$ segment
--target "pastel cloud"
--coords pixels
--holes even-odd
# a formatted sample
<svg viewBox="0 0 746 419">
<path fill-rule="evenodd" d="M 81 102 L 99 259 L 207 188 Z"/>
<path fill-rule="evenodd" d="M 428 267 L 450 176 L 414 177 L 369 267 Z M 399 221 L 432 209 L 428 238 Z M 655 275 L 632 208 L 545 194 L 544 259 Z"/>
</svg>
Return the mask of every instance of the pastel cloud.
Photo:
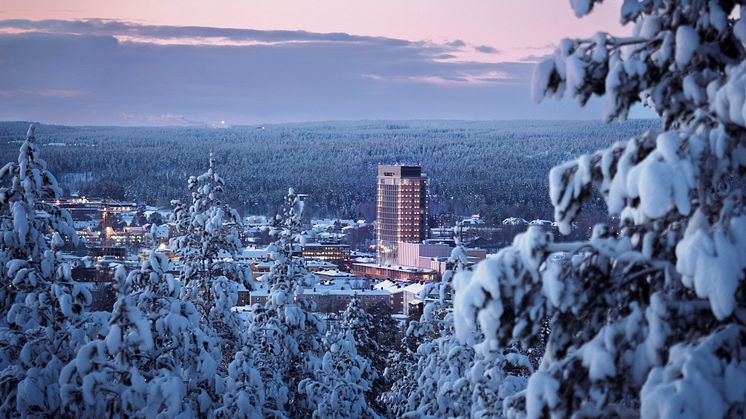
<svg viewBox="0 0 746 419">
<path fill-rule="evenodd" d="M 482 53 L 491 54 L 495 54 L 499 52 L 496 48 L 486 45 L 480 45 L 475 47 L 475 50 Z"/>
<path fill-rule="evenodd" d="M 488 45 L 472 45 L 459 39 L 445 42 L 417 41 L 342 33 L 151 25 L 97 19 L 80 21 L 42 20 L 0 20 L 0 98 L 0 119 L 29 119 L 76 124 L 183 125 L 224 120 L 235 123 L 344 119 L 380 119 L 439 118 L 462 119 L 586 118 L 600 116 L 599 110 L 549 103 L 536 107 L 529 99 L 528 82 L 534 63 L 496 60 L 496 50 Z"/>
</svg>

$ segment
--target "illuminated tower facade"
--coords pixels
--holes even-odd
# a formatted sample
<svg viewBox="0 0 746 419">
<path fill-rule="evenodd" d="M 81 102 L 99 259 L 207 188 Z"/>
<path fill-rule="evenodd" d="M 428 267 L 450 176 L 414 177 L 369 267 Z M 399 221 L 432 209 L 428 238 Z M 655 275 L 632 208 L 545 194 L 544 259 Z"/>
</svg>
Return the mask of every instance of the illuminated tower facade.
<svg viewBox="0 0 746 419">
<path fill-rule="evenodd" d="M 419 243 L 427 238 L 428 194 L 428 179 L 421 171 L 421 167 L 417 166 L 395 165 L 379 165 L 377 180 L 377 225 L 376 230 L 378 262 L 384 264 L 394 263 L 397 255 L 397 246 L 399 242 Z"/>
</svg>

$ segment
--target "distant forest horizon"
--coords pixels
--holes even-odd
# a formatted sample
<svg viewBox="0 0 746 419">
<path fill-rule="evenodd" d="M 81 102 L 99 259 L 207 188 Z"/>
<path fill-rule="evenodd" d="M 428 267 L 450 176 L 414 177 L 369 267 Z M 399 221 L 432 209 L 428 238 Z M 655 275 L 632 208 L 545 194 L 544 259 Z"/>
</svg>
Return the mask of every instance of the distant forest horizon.
<svg viewBox="0 0 746 419">
<path fill-rule="evenodd" d="M 419 164 L 430 178 L 430 215 L 434 222 L 463 215 L 481 214 L 489 223 L 512 217 L 552 219 L 552 208 L 548 195 L 548 171 L 555 165 L 658 127 L 660 121 L 637 119 L 619 123 L 584 120 L 498 121 L 414 120 L 332 121 L 245 125 L 222 128 L 199 126 L 126 127 L 118 126 L 66 126 L 24 121 L 0 122 L 0 152 L 4 161 L 14 161 L 30 124 L 34 124 L 42 155 L 66 192 L 124 200 L 167 208 L 171 200 L 188 198 L 187 177 L 205 172 L 210 151 L 215 154 L 220 175 L 226 180 L 225 201 L 244 214 L 274 215 L 280 207 L 288 186 L 309 196 L 308 207 L 309 216 L 375 219 L 376 166 L 380 163 Z M 600 199 L 589 207 L 590 213 L 606 209 Z"/>
</svg>

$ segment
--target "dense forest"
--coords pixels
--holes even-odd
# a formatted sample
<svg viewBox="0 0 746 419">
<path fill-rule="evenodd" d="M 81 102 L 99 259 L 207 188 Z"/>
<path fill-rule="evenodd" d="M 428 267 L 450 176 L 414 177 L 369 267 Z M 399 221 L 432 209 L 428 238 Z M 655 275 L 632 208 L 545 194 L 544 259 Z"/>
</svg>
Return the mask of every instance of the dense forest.
<svg viewBox="0 0 746 419">
<path fill-rule="evenodd" d="M 165 206 L 174 198 L 184 198 L 184 182 L 188 176 L 201 172 L 207 163 L 207 155 L 212 150 L 226 181 L 226 199 L 243 213 L 273 214 L 289 186 L 310 196 L 308 204 L 309 215 L 374 218 L 376 164 L 397 162 L 419 164 L 430 177 L 431 215 L 480 213 L 493 221 L 511 216 L 552 219 L 552 208 L 548 197 L 547 172 L 556 164 L 629 138 L 660 125 L 657 121 L 635 120 L 621 123 L 608 124 L 592 121 L 527 121 L 493 122 L 439 121 L 370 121 L 290 124 L 223 128 L 191 127 L 77 127 L 38 125 L 37 134 L 50 168 L 66 190 L 92 196 L 103 196 Z M 30 122 L 2 122 L 0 126 L 0 159 L 13 160 Z"/>
</svg>

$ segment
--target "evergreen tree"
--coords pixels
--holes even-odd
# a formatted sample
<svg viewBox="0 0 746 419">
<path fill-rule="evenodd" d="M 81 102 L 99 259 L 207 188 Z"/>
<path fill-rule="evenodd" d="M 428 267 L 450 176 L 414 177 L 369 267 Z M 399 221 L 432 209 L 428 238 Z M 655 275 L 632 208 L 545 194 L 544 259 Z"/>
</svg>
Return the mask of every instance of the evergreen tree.
<svg viewBox="0 0 746 419">
<path fill-rule="evenodd" d="M 322 361 L 321 369 L 315 372 L 315 377 L 306 379 L 300 382 L 298 391 L 305 392 L 307 398 L 313 407 L 313 416 L 318 418 L 365 417 L 378 417 L 378 414 L 368 402 L 373 383 L 378 373 L 372 368 L 371 363 L 365 354 L 374 354 L 378 347 L 368 336 L 368 330 L 370 326 L 369 315 L 363 310 L 357 297 L 353 297 L 343 314 L 340 331 L 327 336 L 326 343 L 327 349 Z"/>
<path fill-rule="evenodd" d="M 164 224 L 163 216 L 162 216 L 160 212 L 156 211 L 153 211 L 147 218 L 147 224 L 154 225 L 160 225 Z"/>
<path fill-rule="evenodd" d="M 421 293 L 423 298 L 433 295 L 438 296 L 428 301 L 420 321 L 411 323 L 408 333 L 425 337 L 419 343 L 414 354 L 414 366 L 410 367 L 410 390 L 407 396 L 405 409 L 408 415 L 423 415 L 437 417 L 491 417 L 501 415 L 495 405 L 501 406 L 502 400 L 523 389 L 526 384 L 526 366 L 530 369 L 528 358 L 520 354 L 514 347 L 494 348 L 483 351 L 475 351 L 471 345 L 480 339 L 480 332 L 474 330 L 465 342 L 458 340 L 454 334 L 453 300 L 455 293 L 454 282 L 462 281 L 471 274 L 464 248 L 459 241 L 448 262 L 448 267 L 440 283 L 432 284 Z"/>
<path fill-rule="evenodd" d="M 188 187 L 192 195 L 191 205 L 187 206 L 178 201 L 173 201 L 174 209 L 172 220 L 175 224 L 179 235 L 170 241 L 171 246 L 180 258 L 181 268 L 181 278 L 185 285 L 182 290 L 182 298 L 192 301 L 202 318 L 204 331 L 216 339 L 216 359 L 222 371 L 227 369 L 228 362 L 240 346 L 241 337 L 238 317 L 230 310 L 236 305 L 238 284 L 251 288 L 251 276 L 246 270 L 233 261 L 242 248 L 236 228 L 241 222 L 240 217 L 236 211 L 223 204 L 220 198 L 224 190 L 224 180 L 216 173 L 216 162 L 211 153 L 208 171 L 197 177 L 191 176 L 188 181 Z"/>
<path fill-rule="evenodd" d="M 391 307 L 387 304 L 379 303 L 366 308 L 366 312 L 369 316 L 370 327 L 368 331 L 368 338 L 374 342 L 369 345 L 365 343 L 359 344 L 361 351 L 371 362 L 371 366 L 377 376 L 373 381 L 372 389 L 366 395 L 369 405 L 381 414 L 388 411 L 387 407 L 383 404 L 382 396 L 391 386 L 385 375 L 386 370 L 388 366 L 389 356 L 399 349 L 401 342 L 401 331 L 397 321 L 392 318 Z"/>
<path fill-rule="evenodd" d="M 253 348 L 247 345 L 236 354 L 234 359 L 229 366 L 225 393 L 223 397 L 223 406 L 215 412 L 217 417 L 234 418 L 259 418 L 271 413 L 274 416 L 283 416 L 282 411 L 271 411 L 265 407 L 265 386 L 259 371 L 254 365 L 254 357 Z"/>
<path fill-rule="evenodd" d="M 374 389 L 374 384 L 383 372 L 385 357 L 378 342 L 374 340 L 371 334 L 374 328 L 372 321 L 372 315 L 367 312 L 362 306 L 359 298 L 355 296 L 350 301 L 346 310 L 342 313 L 341 324 L 342 331 L 349 330 L 354 340 L 354 345 L 358 356 L 363 357 L 369 365 L 363 372 L 361 378 L 368 383 L 368 390 L 365 391 L 365 396 L 366 402 L 371 409 L 375 409 L 376 405 L 375 402 L 377 395 Z"/>
<path fill-rule="evenodd" d="M 534 227 L 515 238 L 514 243 L 483 263 L 456 293 L 457 331 L 462 338 L 479 326 L 485 335 L 484 347 L 505 346 L 513 339 L 529 343 L 538 341 L 548 317 L 551 331 L 540 368 L 530 376 L 525 394 L 506 403 L 506 414 L 533 418 L 543 416 L 742 417 L 746 410 L 746 349 L 744 269 L 746 265 L 746 204 L 742 188 L 746 163 L 746 124 L 743 113 L 743 86 L 746 81 L 746 24 L 742 5 L 729 1 L 624 1 L 621 22 L 635 24 L 633 36 L 620 39 L 601 32 L 591 39 L 563 40 L 555 55 L 537 66 L 534 91 L 537 98 L 570 94 L 584 104 L 593 94 L 606 96 L 606 119 L 624 119 L 635 102 L 647 104 L 662 117 L 663 127 L 554 168 L 550 173 L 550 195 L 561 231 L 567 233 L 595 187 L 603 195 L 610 215 L 618 216 L 618 225 L 597 225 L 590 240 L 577 243 L 554 243 L 552 238 Z M 599 0 L 573 1 L 577 16 L 588 14 Z"/>
<path fill-rule="evenodd" d="M 85 309 L 91 302 L 91 296 L 87 289 L 73 281 L 69 266 L 61 261 L 58 254 L 66 239 L 77 240 L 69 213 L 48 202 L 62 195 L 54 176 L 46 168 L 46 162 L 40 158 L 33 126 L 28 129 L 26 141 L 21 146 L 17 162 L 7 163 L 0 171 L 0 261 L 3 279 L 0 284 L 0 416 L 56 415 L 60 408 L 58 379 L 62 366 L 74 357 L 76 352 L 87 340 L 86 328 L 87 316 Z"/>
<path fill-rule="evenodd" d="M 142 369 L 154 348 L 150 325 L 132 300 L 126 278 L 126 270 L 120 265 L 115 275 L 118 286 L 118 298 L 115 304 L 106 337 L 86 344 L 77 353 L 76 357 L 62 369 L 59 380 L 62 405 L 62 412 L 76 417 L 126 417 L 143 416 L 147 409 L 151 369 Z"/>
<path fill-rule="evenodd" d="M 416 369 L 417 365 L 416 352 L 410 349 L 406 344 L 402 343 L 401 347 L 388 353 L 387 362 L 387 366 L 384 370 L 383 376 L 386 383 L 384 389 L 378 397 L 378 405 L 385 407 L 385 415 L 388 417 L 402 417 L 408 410 L 409 395 L 416 389 Z M 402 338 L 403 343 L 407 338 Z M 415 348 L 420 345 L 418 343 Z"/>
<path fill-rule="evenodd" d="M 303 379 L 314 377 L 314 372 L 321 367 L 320 356 L 322 349 L 322 337 L 326 326 L 324 321 L 312 312 L 312 303 L 297 297 L 302 294 L 304 285 L 312 285 L 315 277 L 307 271 L 303 261 L 296 250 L 301 238 L 301 215 L 304 208 L 291 188 L 286 199 L 283 217 L 279 217 L 278 240 L 270 246 L 270 254 L 273 264 L 270 272 L 261 278 L 268 292 L 268 299 L 264 306 L 254 305 L 250 313 L 249 335 L 254 349 L 252 367 L 258 370 L 265 387 L 264 415 L 299 417 L 309 415 L 315 407 L 305 397 L 305 393 L 298 393 L 298 385 Z"/>
<path fill-rule="evenodd" d="M 170 262 L 165 255 L 155 250 L 155 226 L 150 230 L 154 248 L 139 269 L 128 273 L 127 282 L 134 302 L 149 322 L 154 343 L 154 350 L 142 359 L 144 370 L 151 372 L 147 379 L 152 380 L 148 401 L 148 412 L 157 412 L 172 416 L 183 411 L 192 414 L 205 411 L 202 405 L 216 386 L 216 373 L 217 365 L 214 359 L 214 341 L 202 331 L 200 314 L 191 301 L 180 299 L 182 284 L 170 272 Z"/>
<path fill-rule="evenodd" d="M 143 226 L 148 223 L 147 217 L 145 215 L 145 205 L 138 205 L 138 206 L 137 210 L 130 223 L 130 226 Z"/>
<path fill-rule="evenodd" d="M 328 337 L 328 349 L 323 358 L 320 369 L 316 373 L 316 378 L 306 378 L 299 383 L 299 391 L 303 393 L 312 409 L 312 417 L 319 418 L 368 417 L 378 417 L 377 413 L 368 405 L 364 394 L 371 389 L 372 382 L 369 378 L 372 373 L 369 361 L 358 354 L 352 330 L 344 328 L 340 333 Z"/>
</svg>

